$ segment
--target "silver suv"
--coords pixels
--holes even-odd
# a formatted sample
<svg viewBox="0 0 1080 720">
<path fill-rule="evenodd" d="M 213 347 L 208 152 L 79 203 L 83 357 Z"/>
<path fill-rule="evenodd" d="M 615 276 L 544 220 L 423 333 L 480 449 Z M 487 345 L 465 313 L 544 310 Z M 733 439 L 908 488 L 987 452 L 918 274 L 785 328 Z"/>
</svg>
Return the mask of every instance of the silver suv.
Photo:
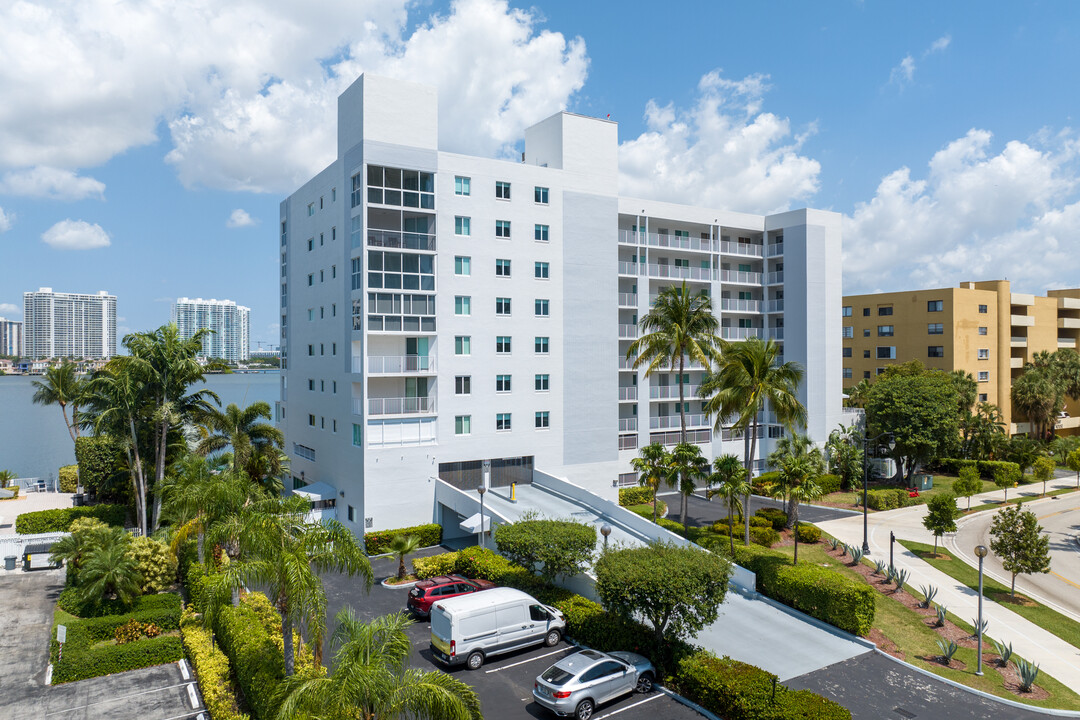
<svg viewBox="0 0 1080 720">
<path fill-rule="evenodd" d="M 579 720 L 588 720 L 597 706 L 634 691 L 645 693 L 651 692 L 656 674 L 653 666 L 648 659 L 638 654 L 627 652 L 604 653 L 589 649 L 585 649 L 561 659 L 536 678 L 533 695 L 536 702 L 560 716 L 572 715 Z"/>
</svg>

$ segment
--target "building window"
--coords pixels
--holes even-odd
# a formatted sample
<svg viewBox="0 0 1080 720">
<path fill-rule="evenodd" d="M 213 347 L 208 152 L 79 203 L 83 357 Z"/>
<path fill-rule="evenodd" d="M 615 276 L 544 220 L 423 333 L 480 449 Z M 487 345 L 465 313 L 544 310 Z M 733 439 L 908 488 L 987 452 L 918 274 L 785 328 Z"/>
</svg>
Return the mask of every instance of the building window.
<svg viewBox="0 0 1080 720">
<path fill-rule="evenodd" d="M 310 344 L 307 346 L 308 350 L 308 356 L 314 356 L 313 348 L 313 344 Z"/>
<path fill-rule="evenodd" d="M 466 356 L 471 355 L 471 336 L 455 336 L 455 355 L 462 356 Z"/>
<path fill-rule="evenodd" d="M 867 317 L 871 315 L 870 310 L 870 308 L 863 308 L 862 311 L 862 316 Z"/>
<path fill-rule="evenodd" d="M 496 352 L 499 354 L 509 354 L 511 351 L 511 336 L 497 336 L 496 343 Z"/>
<path fill-rule="evenodd" d="M 331 202 L 336 202 L 336 187 L 333 187 L 331 191 Z"/>
<path fill-rule="evenodd" d="M 320 242 L 319 243 L 320 246 L 324 246 L 324 233 L 320 233 L 319 238 Z"/>
<path fill-rule="evenodd" d="M 864 371 L 863 373 L 863 377 L 864 379 L 868 379 L 872 376 L 870 371 Z"/>
<path fill-rule="evenodd" d="M 844 347 L 843 350 L 843 357 L 846 358 L 851 358 L 852 356 L 852 348 L 850 347 Z"/>
<path fill-rule="evenodd" d="M 495 224 L 495 234 L 497 238 L 510 238 L 511 222 L 506 220 L 497 220 Z"/>
<path fill-rule="evenodd" d="M 347 507 L 347 516 L 348 522 L 353 523 L 355 522 L 355 510 L 353 506 L 349 505 Z"/>
<path fill-rule="evenodd" d="M 943 300 L 932 300 L 927 302 L 927 312 L 939 312 L 943 311 Z"/>
<path fill-rule="evenodd" d="M 314 203 L 309 203 L 307 207 L 308 212 L 308 216 L 313 216 L 315 213 Z"/>
<path fill-rule="evenodd" d="M 989 349 L 985 348 L 979 348 L 978 351 L 978 360 L 989 360 Z"/>
<path fill-rule="evenodd" d="M 545 262 L 534 262 L 534 277 L 538 279 L 549 279 L 549 263 Z"/>
<path fill-rule="evenodd" d="M 509 200 L 511 197 L 511 185 L 509 182 L 497 181 L 495 185 L 495 195 L 497 199 Z"/>
<path fill-rule="evenodd" d="M 868 360 L 871 356 L 871 351 L 867 349 L 863 351 L 863 358 Z"/>
<path fill-rule="evenodd" d="M 362 447 L 362 426 L 353 422 L 352 427 L 352 445 L 358 447 Z"/>
<path fill-rule="evenodd" d="M 471 376 L 455 376 L 455 395 L 471 395 Z"/>
<path fill-rule="evenodd" d="M 315 274 L 311 273 L 307 275 L 307 282 L 308 286 L 313 286 L 313 281 L 314 275 Z"/>
<path fill-rule="evenodd" d="M 535 427 L 538 429 L 546 429 L 550 427 L 550 411 L 539 411 L 535 413 Z"/>
<path fill-rule="evenodd" d="M 986 336 L 988 333 L 988 328 L 985 326 L 979 326 L 978 329 L 978 334 L 981 336 Z"/>
<path fill-rule="evenodd" d="M 893 315 L 893 306 L 879 306 L 878 309 L 878 316 L 889 316 Z"/>
<path fill-rule="evenodd" d="M 314 239 L 313 237 L 308 239 L 307 244 L 307 248 L 309 252 L 313 251 L 314 243 Z"/>
<path fill-rule="evenodd" d="M 549 391 L 549 374 L 536 374 L 534 381 L 535 391 L 540 392 L 545 392 Z"/>
<path fill-rule="evenodd" d="M 877 333 L 879 337 L 892 337 L 894 334 L 894 326 L 890 325 L 879 325 L 877 328 Z"/>
<path fill-rule="evenodd" d="M 469 196 L 471 193 L 471 177 L 455 176 L 455 195 L 464 196 Z"/>
<path fill-rule="evenodd" d="M 331 228 L 332 241 L 336 240 L 336 226 L 335 226 Z"/>
<path fill-rule="evenodd" d="M 540 187 L 538 186 L 534 188 L 534 201 L 539 204 L 547 205 L 549 201 L 549 189 L 545 187 Z"/>
<path fill-rule="evenodd" d="M 511 392 L 511 375 L 496 375 L 496 393 L 507 393 Z"/>
<path fill-rule="evenodd" d="M 471 296 L 455 296 L 455 315 L 460 316 L 467 316 L 471 315 Z"/>
<path fill-rule="evenodd" d="M 980 304 L 978 307 L 978 312 L 981 314 L 986 314 L 988 311 L 988 306 L 984 304 Z"/>
<path fill-rule="evenodd" d="M 549 354 L 549 338 L 544 336 L 536 336 L 534 342 L 534 351 L 538 354 Z"/>
<path fill-rule="evenodd" d="M 467 276 L 471 275 L 471 258 L 467 256 L 455 256 L 455 275 L 462 276 Z"/>
<path fill-rule="evenodd" d="M 842 306 L 842 317 L 852 317 L 852 306 Z"/>
<path fill-rule="evenodd" d="M 877 359 L 896 359 L 896 351 L 895 346 L 878 346 L 876 355 Z"/>
<path fill-rule="evenodd" d="M 943 334 L 943 323 L 928 323 L 928 334 L 935 335 L 939 335 Z"/>
<path fill-rule="evenodd" d="M 863 330 L 863 337 L 870 337 L 871 333 L 870 329 L 868 328 L 867 328 Z"/>
<path fill-rule="evenodd" d="M 498 297 L 496 300 L 496 315 L 501 316 L 509 316 L 511 313 L 511 298 Z"/>
<path fill-rule="evenodd" d="M 987 402 L 988 400 L 988 394 L 986 393 L 980 393 L 978 396 L 978 401 L 981 402 Z"/>
<path fill-rule="evenodd" d="M 550 315 L 549 308 L 549 300 L 545 299 L 536 299 L 534 303 L 535 309 L 535 315 L 538 317 L 547 317 Z"/>
<path fill-rule="evenodd" d="M 308 380 L 308 385 L 309 391 L 314 391 L 314 380 L 310 378 Z"/>
<path fill-rule="evenodd" d="M 545 224 L 536 224 L 534 227 L 534 240 L 542 242 L 549 242 L 549 226 Z"/>
<path fill-rule="evenodd" d="M 332 265 L 332 278 L 336 278 L 336 265 Z"/>
<path fill-rule="evenodd" d="M 979 371 L 978 374 L 978 382 L 989 382 L 989 371 Z"/>
<path fill-rule="evenodd" d="M 495 270 L 495 275 L 499 277 L 511 277 L 511 260 L 507 259 L 496 259 Z"/>
<path fill-rule="evenodd" d="M 314 309 L 309 307 L 308 312 L 308 316 L 309 322 L 314 320 Z"/>
<path fill-rule="evenodd" d="M 854 337 L 853 330 L 853 326 L 843 326 L 842 330 L 844 330 L 842 334 L 843 338 L 849 338 L 849 339 Z"/>
<path fill-rule="evenodd" d="M 455 216 L 455 234 L 459 236 L 471 236 L 471 217 Z"/>
<path fill-rule="evenodd" d="M 928 346 L 928 358 L 944 358 L 944 350 L 943 346 Z"/>
<path fill-rule="evenodd" d="M 511 431 L 511 413 L 498 413 L 496 416 L 496 431 Z"/>
<path fill-rule="evenodd" d="M 880 375 L 884 373 L 885 369 L 886 368 L 880 367 L 875 370 L 876 375 Z"/>
<path fill-rule="evenodd" d="M 843 367 L 843 379 L 851 379 L 853 372 L 851 368 Z"/>
<path fill-rule="evenodd" d="M 460 415 L 455 417 L 455 435 L 467 435 L 471 434 L 471 415 Z"/>
<path fill-rule="evenodd" d="M 308 422 L 309 426 L 314 427 L 315 427 L 316 424 L 315 419 L 315 415 L 313 414 L 309 414 L 308 417 Z"/>
</svg>

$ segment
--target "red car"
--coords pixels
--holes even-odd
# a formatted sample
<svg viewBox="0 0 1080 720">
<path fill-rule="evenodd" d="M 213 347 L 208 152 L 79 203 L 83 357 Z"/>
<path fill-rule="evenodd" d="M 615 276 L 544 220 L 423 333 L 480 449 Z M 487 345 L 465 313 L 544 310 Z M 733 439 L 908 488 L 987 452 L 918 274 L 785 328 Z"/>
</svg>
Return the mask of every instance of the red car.
<svg viewBox="0 0 1080 720">
<path fill-rule="evenodd" d="M 459 575 L 448 575 L 434 577 L 418 582 L 410 591 L 406 607 L 417 615 L 425 618 L 430 616 L 431 605 L 436 601 L 492 588 L 496 585 L 490 581 L 479 579 L 468 579 Z"/>
</svg>

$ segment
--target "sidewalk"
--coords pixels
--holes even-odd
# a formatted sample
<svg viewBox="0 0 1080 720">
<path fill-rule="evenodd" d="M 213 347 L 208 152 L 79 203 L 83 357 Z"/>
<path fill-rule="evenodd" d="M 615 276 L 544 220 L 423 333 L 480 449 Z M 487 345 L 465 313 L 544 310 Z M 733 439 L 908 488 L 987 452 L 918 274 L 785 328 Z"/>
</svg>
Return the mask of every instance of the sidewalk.
<svg viewBox="0 0 1080 720">
<path fill-rule="evenodd" d="M 986 635 L 1002 642 L 1011 642 L 1017 654 L 1040 665 L 1044 672 L 1071 688 L 1080 688 L 1080 650 L 1008 609 L 984 597 L 984 617 L 989 623 Z M 916 589 L 921 585 L 933 585 L 939 591 L 935 602 L 944 605 L 951 613 L 968 622 L 977 616 L 977 593 L 917 557 L 897 543 L 894 549 L 894 562 L 897 567 L 909 571 L 908 585 Z M 934 544 L 933 535 L 922 526 L 922 519 L 928 510 L 925 504 L 901 509 L 870 514 L 868 536 L 872 560 L 887 560 L 889 555 L 889 531 L 895 532 L 896 538 Z M 861 545 L 863 536 L 862 517 L 852 517 L 818 523 L 821 529 L 848 544 Z M 997 490 L 972 497 L 972 507 L 1002 499 L 1005 492 Z M 1036 495 L 1042 491 L 1042 484 L 1010 488 L 1009 499 L 1030 493 Z M 1075 487 L 1075 475 L 1069 481 L 1058 477 L 1048 485 L 1048 490 L 1058 487 Z"/>
</svg>

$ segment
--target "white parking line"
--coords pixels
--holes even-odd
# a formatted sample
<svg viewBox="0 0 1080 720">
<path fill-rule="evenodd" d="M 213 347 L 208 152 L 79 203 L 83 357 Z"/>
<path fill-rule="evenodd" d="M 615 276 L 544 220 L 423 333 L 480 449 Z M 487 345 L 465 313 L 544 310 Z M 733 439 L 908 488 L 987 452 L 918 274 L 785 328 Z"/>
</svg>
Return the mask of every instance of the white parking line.
<svg viewBox="0 0 1080 720">
<path fill-rule="evenodd" d="M 608 718 L 630 709 L 659 698 L 664 697 L 660 692 L 650 697 L 646 698 L 635 703 L 603 715 L 598 716 L 593 720 L 603 720 L 603 718 Z"/>
<path fill-rule="evenodd" d="M 557 650 L 538 656 L 530 658 L 511 664 L 492 669 L 486 671 L 488 674 L 497 672 L 531 662 L 536 660 L 563 652 L 566 648 Z"/>
</svg>

